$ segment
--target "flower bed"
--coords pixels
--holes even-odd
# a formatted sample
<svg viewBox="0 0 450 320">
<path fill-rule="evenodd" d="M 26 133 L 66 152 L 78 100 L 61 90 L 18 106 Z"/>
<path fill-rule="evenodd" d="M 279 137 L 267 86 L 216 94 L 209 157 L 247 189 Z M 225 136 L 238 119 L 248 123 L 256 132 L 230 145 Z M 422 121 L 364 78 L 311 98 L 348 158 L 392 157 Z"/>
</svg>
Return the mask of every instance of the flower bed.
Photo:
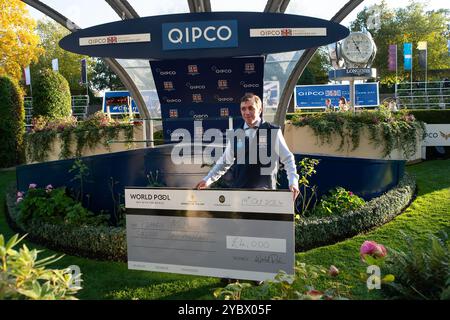
<svg viewBox="0 0 450 320">
<path fill-rule="evenodd" d="M 385 110 L 380 111 L 365 111 L 354 114 L 350 112 L 339 112 L 311 114 L 304 115 L 298 114 L 286 123 L 284 134 L 287 144 L 292 152 L 302 154 L 311 154 L 374 159 L 409 160 L 421 159 L 421 143 L 424 137 L 425 129 L 424 123 L 415 120 L 414 116 L 406 113 L 392 113 Z"/>
<path fill-rule="evenodd" d="M 400 184 L 382 196 L 369 201 L 365 206 L 355 211 L 322 218 L 311 217 L 301 219 L 296 222 L 295 232 L 296 252 L 302 251 L 321 246 L 332 244 L 386 223 L 402 212 L 412 199 L 416 188 L 414 179 L 406 174 Z M 122 227 L 94 226 L 77 226 L 62 224 L 51 224 L 36 220 L 29 223 L 20 222 L 16 202 L 16 192 L 13 186 L 7 196 L 7 203 L 10 225 L 18 231 L 29 233 L 29 238 L 50 248 L 79 256 L 117 261 L 127 261 L 126 229 Z"/>
<path fill-rule="evenodd" d="M 28 163 L 67 159 L 75 157 L 115 152 L 145 147 L 145 143 L 132 143 L 131 141 L 138 137 L 138 139 L 143 136 L 143 128 L 139 122 L 134 123 L 127 120 L 121 121 L 109 119 L 103 112 L 98 112 L 86 120 L 78 123 L 75 117 L 53 120 L 42 118 L 33 119 L 33 128 L 31 132 L 26 135 L 26 158 Z M 117 143 L 109 143 L 113 140 L 122 141 Z"/>
</svg>

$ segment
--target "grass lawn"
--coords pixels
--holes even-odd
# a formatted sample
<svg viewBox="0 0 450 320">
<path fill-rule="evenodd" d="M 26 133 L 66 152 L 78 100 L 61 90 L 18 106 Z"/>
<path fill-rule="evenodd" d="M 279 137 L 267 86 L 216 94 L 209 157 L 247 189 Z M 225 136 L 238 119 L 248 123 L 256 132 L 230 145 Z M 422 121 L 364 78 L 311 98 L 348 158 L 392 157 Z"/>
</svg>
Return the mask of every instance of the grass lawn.
<svg viewBox="0 0 450 320">
<path fill-rule="evenodd" d="M 403 240 L 402 231 L 423 244 L 427 241 L 428 233 L 436 234 L 443 229 L 450 234 L 450 160 L 440 160 L 438 161 L 429 161 L 416 165 L 407 168 L 408 172 L 416 176 L 418 187 L 418 193 L 417 197 L 410 207 L 401 215 L 389 223 L 369 233 L 361 235 L 334 245 L 319 248 L 295 255 L 297 259 L 308 264 L 320 265 L 326 268 L 333 264 L 340 269 L 343 283 L 351 286 L 351 299 L 383 299 L 381 293 L 376 290 L 368 292 L 363 282 L 359 280 L 359 274 L 365 271 L 365 267 L 359 260 L 359 248 L 364 240 L 373 240 L 383 244 L 388 248 L 399 250 L 405 249 L 406 245 Z M 128 270 L 126 263 L 102 262 L 70 256 L 66 256 L 53 267 L 63 268 L 72 265 L 78 265 L 83 273 L 83 290 L 76 296 L 81 299 L 211 299 L 214 288 L 222 286 L 217 278 L 202 277 Z M 4 195 L 6 187 L 15 179 L 15 171 L 0 171 L 0 203 L 4 203 Z M 14 234 L 5 221 L 4 206 L 0 205 L 0 233 L 8 238 Z M 322 289 L 328 288 L 328 278 L 319 278 L 315 288 Z M 53 254 L 49 249 L 42 255 Z M 30 243 L 26 243 L 31 247 L 39 247 Z"/>
</svg>

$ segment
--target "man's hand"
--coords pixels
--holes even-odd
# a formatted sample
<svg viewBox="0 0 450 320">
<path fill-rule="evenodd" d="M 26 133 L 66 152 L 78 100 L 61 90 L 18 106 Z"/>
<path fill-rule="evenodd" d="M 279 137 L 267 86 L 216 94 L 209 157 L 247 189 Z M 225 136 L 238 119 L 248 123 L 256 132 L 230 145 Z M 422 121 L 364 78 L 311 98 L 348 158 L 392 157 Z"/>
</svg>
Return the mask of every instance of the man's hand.
<svg viewBox="0 0 450 320">
<path fill-rule="evenodd" d="M 207 187 L 206 181 L 202 180 L 196 185 L 195 189 L 201 190 L 202 189 L 206 189 Z"/>
<path fill-rule="evenodd" d="M 293 194 L 293 200 L 295 201 L 299 194 L 300 193 L 298 187 L 297 187 L 293 185 L 292 184 L 289 188 L 290 190 Z"/>
</svg>

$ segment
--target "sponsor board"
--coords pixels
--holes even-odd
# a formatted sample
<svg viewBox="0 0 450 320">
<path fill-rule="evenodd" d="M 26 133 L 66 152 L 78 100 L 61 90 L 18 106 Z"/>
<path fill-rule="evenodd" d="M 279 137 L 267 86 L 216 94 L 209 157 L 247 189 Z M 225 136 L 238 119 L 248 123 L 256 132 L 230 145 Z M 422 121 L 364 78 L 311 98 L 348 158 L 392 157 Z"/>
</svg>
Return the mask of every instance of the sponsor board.
<svg viewBox="0 0 450 320">
<path fill-rule="evenodd" d="M 151 33 L 145 33 L 143 34 L 136 34 L 114 35 L 101 36 L 91 37 L 85 37 L 79 38 L 79 45 L 82 46 L 106 45 L 117 44 L 131 43 L 150 42 L 151 40 Z"/>
<path fill-rule="evenodd" d="M 450 124 L 426 124 L 426 135 L 425 139 L 423 143 L 423 146 L 450 146 Z"/>
<path fill-rule="evenodd" d="M 125 188 L 125 203 L 127 210 L 126 225 L 127 229 L 128 269 L 188 274 L 252 280 L 263 280 L 272 279 L 281 270 L 293 275 L 294 269 L 294 222 L 292 194 L 288 191 L 279 191 L 263 190 L 259 191 L 225 190 L 191 190 L 148 188 Z"/>
</svg>

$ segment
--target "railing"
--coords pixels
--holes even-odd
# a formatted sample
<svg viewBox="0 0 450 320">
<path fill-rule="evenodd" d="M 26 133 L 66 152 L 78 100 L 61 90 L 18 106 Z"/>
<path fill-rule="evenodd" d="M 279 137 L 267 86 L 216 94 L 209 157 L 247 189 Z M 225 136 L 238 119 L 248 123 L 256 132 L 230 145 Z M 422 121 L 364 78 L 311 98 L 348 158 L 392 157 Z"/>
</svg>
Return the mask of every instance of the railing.
<svg viewBox="0 0 450 320">
<path fill-rule="evenodd" d="M 72 115 L 76 117 L 77 117 L 78 120 L 82 120 L 86 119 L 87 115 L 87 111 L 89 104 L 89 96 L 87 95 L 73 95 L 72 98 L 71 102 L 72 108 Z"/>
<path fill-rule="evenodd" d="M 32 114 L 32 108 L 33 104 L 32 97 L 25 96 L 24 99 L 25 118 L 25 127 L 29 127 L 31 126 Z"/>
<path fill-rule="evenodd" d="M 87 112 L 89 104 L 89 95 L 75 95 L 71 97 L 72 115 L 76 117 L 79 120 L 84 120 L 87 116 Z M 33 101 L 32 97 L 26 96 L 24 98 L 25 120 L 25 127 L 31 127 L 32 115 Z"/>
<path fill-rule="evenodd" d="M 435 82 L 417 82 L 396 84 L 395 89 L 395 102 L 398 108 L 419 109 L 433 109 L 440 108 L 445 109 L 450 106 L 450 81 L 439 81 Z"/>
</svg>

